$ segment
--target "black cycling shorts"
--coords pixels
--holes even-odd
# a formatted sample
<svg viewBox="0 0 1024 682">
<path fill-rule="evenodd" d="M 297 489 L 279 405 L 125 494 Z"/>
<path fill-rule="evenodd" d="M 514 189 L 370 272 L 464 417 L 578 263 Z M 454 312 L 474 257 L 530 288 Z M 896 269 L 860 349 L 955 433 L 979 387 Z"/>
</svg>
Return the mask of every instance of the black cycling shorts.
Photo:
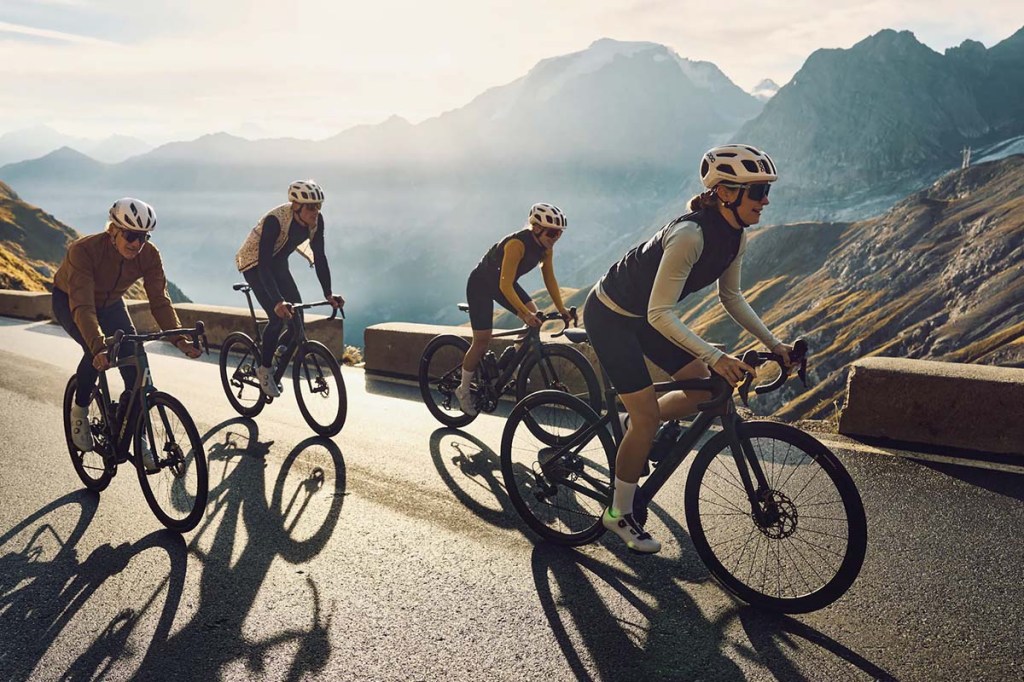
<svg viewBox="0 0 1024 682">
<path fill-rule="evenodd" d="M 619 393 L 627 394 L 652 386 L 653 382 L 645 362 L 645 356 L 669 375 L 673 375 L 695 359 L 691 354 L 675 344 L 652 326 L 645 318 L 628 317 L 611 310 L 591 291 L 585 303 L 584 316 L 588 337 L 602 366 L 608 374 L 613 385 Z"/>
<path fill-rule="evenodd" d="M 518 312 L 500 291 L 493 291 L 486 277 L 474 270 L 468 278 L 466 293 L 471 325 L 473 331 L 493 330 L 493 316 L 494 312 L 493 303 L 496 302 L 509 311 L 518 316 Z M 514 290 L 524 304 L 529 303 L 532 299 L 519 284 L 514 283 Z"/>
</svg>

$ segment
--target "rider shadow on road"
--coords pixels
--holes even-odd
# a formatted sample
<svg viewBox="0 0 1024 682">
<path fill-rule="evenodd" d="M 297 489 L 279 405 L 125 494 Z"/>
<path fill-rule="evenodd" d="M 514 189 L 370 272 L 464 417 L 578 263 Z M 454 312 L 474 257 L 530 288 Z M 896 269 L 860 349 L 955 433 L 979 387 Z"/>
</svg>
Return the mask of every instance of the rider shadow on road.
<svg viewBox="0 0 1024 682">
<path fill-rule="evenodd" d="M 604 562 L 601 552 L 584 552 L 546 542 L 537 543 L 532 554 L 532 572 L 541 606 L 566 660 L 577 679 L 744 679 L 750 666 L 739 667 L 736 658 L 768 667 L 780 679 L 821 679 L 813 673 L 829 667 L 848 677 L 852 667 L 879 679 L 892 679 L 885 671 L 840 644 L 792 618 L 757 611 L 721 592 L 727 608 L 710 609 L 698 603 L 686 586 L 715 585 L 694 551 L 685 530 L 657 505 L 650 507 L 679 545 L 679 556 L 664 554 L 642 556 L 629 553 L 613 538 L 606 540 L 617 557 Z M 786 644 L 795 635 L 812 645 L 795 654 Z M 750 642 L 736 641 L 737 617 Z M 810 662 L 813 666 L 808 677 L 800 672 Z"/>
<path fill-rule="evenodd" d="M 77 546 L 97 510 L 98 496 L 85 490 L 66 495 L 31 515 L 0 538 L 0 634 L 7 653 L 0 656 L 0 665 L 5 671 L 5 679 L 26 680 L 62 671 L 62 679 L 101 679 L 115 672 L 122 677 L 125 671 L 118 668 L 122 659 L 168 637 L 181 601 L 186 574 L 187 550 L 181 535 L 165 530 L 156 531 L 133 543 L 100 545 L 81 561 Z M 75 619 L 101 590 L 118 588 L 104 585 L 150 548 L 167 553 L 169 566 L 166 576 L 156 577 L 156 586 L 143 581 L 133 583 L 133 590 L 119 600 L 126 605 L 82 652 L 81 627 Z M 69 533 L 66 514 L 77 504 L 81 510 Z M 78 653 L 70 665 L 65 660 Z"/>
<path fill-rule="evenodd" d="M 197 530 L 189 549 L 202 563 L 196 611 L 188 622 L 165 642 L 152 648 L 139 671 L 139 677 L 165 676 L 195 679 L 217 679 L 231 669 L 247 676 L 267 675 L 281 679 L 298 679 L 322 670 L 330 656 L 329 633 L 332 615 L 325 614 L 315 579 L 300 567 L 322 551 L 340 518 L 345 488 L 345 465 L 340 449 L 329 438 L 313 437 L 300 442 L 284 459 L 277 474 L 267 458 L 271 444 L 258 441 L 258 427 L 250 420 L 238 418 L 217 425 L 204 436 L 210 467 L 210 496 L 205 521 Z M 275 569 L 274 583 L 290 572 L 296 588 L 272 588 L 271 601 L 288 594 L 287 618 L 268 618 L 276 603 L 260 599 L 263 586 L 269 581 L 272 565 Z M 291 571 L 281 568 L 281 560 L 297 567 Z"/>
</svg>

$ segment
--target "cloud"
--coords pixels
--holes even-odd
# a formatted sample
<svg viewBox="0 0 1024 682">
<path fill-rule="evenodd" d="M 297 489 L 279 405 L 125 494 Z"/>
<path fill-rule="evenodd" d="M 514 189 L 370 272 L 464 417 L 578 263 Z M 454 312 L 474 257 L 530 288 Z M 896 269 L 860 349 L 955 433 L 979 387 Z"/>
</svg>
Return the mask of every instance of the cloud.
<svg viewBox="0 0 1024 682">
<path fill-rule="evenodd" d="M 377 0 L 359 3 L 311 0 L 284 9 L 279 0 L 146 0 L 51 0 L 47 3 L 3 0 L 0 47 L 5 86 L 0 93 L 0 131 L 42 121 L 71 134 L 98 136 L 118 132 L 146 137 L 184 136 L 235 128 L 253 120 L 270 134 L 320 138 L 359 123 L 376 123 L 395 113 L 415 122 L 463 105 L 488 88 L 515 80 L 543 59 L 581 50 L 601 37 L 664 43 L 686 58 L 712 61 L 739 86 L 749 88 L 767 76 L 784 85 L 816 48 L 846 48 L 883 28 L 908 29 L 937 51 L 971 37 L 989 45 L 1008 36 L 1020 22 L 1017 0 L 970 5 L 960 0 L 906 0 L 898 4 L 876 0 L 744 0 L 725 5 L 717 0 L 636 0 L 492 0 Z"/>
<path fill-rule="evenodd" d="M 65 43 L 87 45 L 114 45 L 114 43 L 92 37 L 59 31 L 32 27 L 0 21 L 0 34 L 13 34 L 17 36 L 25 36 L 33 38 L 42 38 Z"/>
</svg>

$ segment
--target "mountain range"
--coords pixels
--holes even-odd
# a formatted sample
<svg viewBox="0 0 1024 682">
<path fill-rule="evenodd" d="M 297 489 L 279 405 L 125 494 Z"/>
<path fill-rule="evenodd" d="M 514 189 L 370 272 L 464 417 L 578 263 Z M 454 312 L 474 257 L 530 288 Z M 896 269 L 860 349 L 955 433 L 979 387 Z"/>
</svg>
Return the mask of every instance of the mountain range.
<svg viewBox="0 0 1024 682">
<path fill-rule="evenodd" d="M 764 103 L 737 87 L 713 64 L 686 60 L 662 45 L 599 40 L 584 51 L 544 60 L 517 81 L 486 91 L 463 107 L 415 125 L 396 117 L 378 125 L 357 127 L 321 141 L 289 139 L 249 141 L 221 133 L 166 145 L 116 164 L 105 164 L 66 147 L 39 159 L 0 167 L 0 177 L 72 226 L 100 226 L 109 203 L 118 196 L 136 195 L 154 204 L 162 218 L 156 241 L 169 256 L 169 274 L 188 289 L 203 282 L 203 302 L 235 305 L 233 253 L 262 213 L 283 200 L 285 186 L 294 179 L 314 176 L 326 189 L 327 248 L 337 289 L 349 299 L 348 338 L 357 343 L 363 326 L 385 320 L 463 322 L 453 303 L 464 299 L 465 276 L 491 243 L 522 225 L 529 205 L 541 200 L 559 205 L 569 215 L 569 227 L 555 254 L 559 282 L 570 288 L 585 288 L 625 251 L 684 210 L 686 200 L 699 190 L 697 167 L 701 152 L 714 144 L 739 139 L 763 146 L 777 159 L 781 175 L 765 215 L 770 222 L 853 221 L 876 215 L 959 164 L 963 145 L 975 146 L 978 158 L 1008 155 L 1020 146 L 1024 108 L 1019 88 L 998 98 L 998 88 L 1015 89 L 1024 75 L 1024 29 L 989 49 L 970 40 L 942 55 L 919 43 L 909 32 L 883 31 L 846 50 L 820 50 L 812 54 L 794 78 Z M 301 290 L 319 290 L 309 273 L 298 273 Z"/>
<path fill-rule="evenodd" d="M 101 139 L 82 138 L 66 135 L 46 126 L 41 125 L 25 129 L 13 131 L 0 135 L 0 165 L 33 159 L 42 156 L 62 147 L 70 147 L 97 160 L 109 163 L 117 163 L 130 157 L 150 151 L 153 147 L 140 139 L 122 135 L 114 135 Z"/>
</svg>

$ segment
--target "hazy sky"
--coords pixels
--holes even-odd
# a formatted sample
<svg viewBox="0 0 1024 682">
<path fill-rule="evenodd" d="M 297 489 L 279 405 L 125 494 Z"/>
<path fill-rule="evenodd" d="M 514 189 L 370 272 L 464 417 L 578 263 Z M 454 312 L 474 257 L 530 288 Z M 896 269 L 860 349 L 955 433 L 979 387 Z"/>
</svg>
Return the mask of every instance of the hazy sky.
<svg viewBox="0 0 1024 682">
<path fill-rule="evenodd" d="M 579 51 L 601 37 L 663 43 L 689 59 L 713 61 L 739 86 L 748 90 L 766 76 L 783 85 L 816 48 L 846 48 L 883 28 L 912 30 L 919 40 L 939 52 L 970 37 L 992 47 L 1024 25 L 1020 0 L 969 2 L 965 0 L 743 0 L 731 2 L 704 0 L 337 0 L 0 0 L 0 133 L 43 123 L 69 134 L 99 138 L 114 133 L 134 135 L 154 144 L 223 130 L 248 137 L 286 136 L 320 139 L 359 123 L 376 123 L 395 113 L 415 123 L 463 105 L 486 89 L 519 78 L 543 58 Z"/>
</svg>

